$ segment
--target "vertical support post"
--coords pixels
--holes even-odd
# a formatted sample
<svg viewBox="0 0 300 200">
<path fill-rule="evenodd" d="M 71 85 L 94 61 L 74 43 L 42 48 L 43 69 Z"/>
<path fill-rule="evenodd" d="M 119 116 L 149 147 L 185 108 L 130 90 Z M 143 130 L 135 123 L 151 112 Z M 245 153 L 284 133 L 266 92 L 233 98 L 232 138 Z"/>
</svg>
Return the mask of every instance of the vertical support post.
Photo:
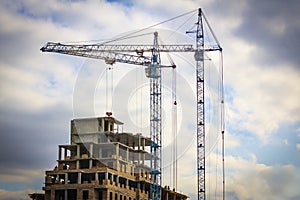
<svg viewBox="0 0 300 200">
<path fill-rule="evenodd" d="M 120 159 L 119 155 L 120 157 L 119 152 L 119 143 L 117 143 L 116 148 L 116 170 L 119 171 L 120 169 L 119 165 L 120 167 Z"/>
<path fill-rule="evenodd" d="M 162 133 L 161 126 L 161 77 L 160 58 L 158 40 L 158 34 L 156 31 L 154 34 L 154 42 L 152 56 L 152 62 L 149 67 L 150 89 L 150 140 L 151 138 L 150 145 L 150 152 L 151 156 L 150 163 L 150 172 L 151 176 L 150 193 L 150 199 L 155 200 L 161 200 L 161 161 L 161 131 Z"/>
<path fill-rule="evenodd" d="M 81 177 L 82 173 L 80 171 L 78 174 L 78 184 L 81 184 Z"/>
<path fill-rule="evenodd" d="M 101 119 L 101 129 L 102 127 L 101 132 L 104 132 L 106 130 L 104 128 L 105 124 L 104 119 Z"/>
<path fill-rule="evenodd" d="M 89 158 L 95 157 L 93 155 L 93 143 L 91 143 L 90 145 L 89 154 L 90 152 Z"/>
<path fill-rule="evenodd" d="M 58 160 L 61 160 L 62 152 L 62 148 L 63 147 L 59 146 L 58 153 Z"/>
<path fill-rule="evenodd" d="M 116 177 L 116 185 L 119 186 L 119 175 L 115 175 Z"/>
<path fill-rule="evenodd" d="M 128 162 L 130 160 L 129 157 L 129 148 L 127 146 L 126 151 L 126 161 Z"/>
<path fill-rule="evenodd" d="M 98 181 L 98 172 L 96 172 L 95 175 L 95 180 Z"/>
<path fill-rule="evenodd" d="M 77 158 L 80 158 L 80 146 L 81 145 L 77 144 Z"/>
<path fill-rule="evenodd" d="M 205 200 L 205 189 L 206 191 L 205 184 L 205 112 L 204 107 L 205 109 L 204 102 L 204 40 L 203 29 L 202 16 L 202 12 L 201 7 L 198 12 L 198 17 L 196 37 L 196 50 L 195 54 L 196 68 L 196 73 L 197 107 L 197 172 L 198 200 Z"/>
<path fill-rule="evenodd" d="M 138 164 L 141 164 L 141 156 L 140 147 L 141 143 L 140 145 L 141 136 L 142 135 L 138 134 L 138 152 L 139 150 L 138 157 Z"/>
<path fill-rule="evenodd" d="M 68 184 L 68 173 L 65 173 L 65 184 Z"/>
<path fill-rule="evenodd" d="M 67 148 L 64 148 L 64 161 L 66 159 L 67 155 Z"/>
<path fill-rule="evenodd" d="M 89 162 L 89 169 L 92 169 L 93 165 L 93 159 L 90 159 L 94 157 L 93 154 L 93 143 L 91 143 L 90 145 L 89 154 L 90 152 L 89 159 L 90 157 Z"/>
<path fill-rule="evenodd" d="M 78 170 L 80 168 L 80 164 L 79 160 L 76 160 L 76 169 Z"/>
<path fill-rule="evenodd" d="M 64 192 L 65 194 L 65 195 L 64 199 L 68 199 L 68 190 L 66 188 Z"/>
</svg>

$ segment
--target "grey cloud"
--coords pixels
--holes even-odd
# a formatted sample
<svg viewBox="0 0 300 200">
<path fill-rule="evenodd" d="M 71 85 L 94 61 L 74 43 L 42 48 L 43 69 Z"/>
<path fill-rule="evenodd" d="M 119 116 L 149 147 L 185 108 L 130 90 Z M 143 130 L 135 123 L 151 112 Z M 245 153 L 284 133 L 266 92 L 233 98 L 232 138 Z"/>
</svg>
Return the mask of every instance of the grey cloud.
<svg viewBox="0 0 300 200">
<path fill-rule="evenodd" d="M 251 59 L 257 64 L 272 65 L 286 63 L 296 66 L 300 66 L 300 58 L 298 55 L 298 49 L 300 42 L 300 24 L 299 22 L 300 14 L 299 10 L 300 2 L 296 0 L 285 1 L 277 0 L 271 0 L 235 1 L 237 0 L 223 1 L 217 0 L 206 6 L 205 5 L 204 11 L 212 21 L 218 30 L 218 24 L 224 25 L 224 20 L 226 23 L 226 19 L 236 19 L 241 21 L 238 27 L 231 31 L 236 37 L 245 41 L 250 45 L 253 45 L 258 48 L 256 52 Z M 236 45 L 232 42 L 229 42 L 230 45 Z M 227 38 L 222 38 L 223 42 Z M 226 47 L 223 48 L 226 52 Z"/>
<path fill-rule="evenodd" d="M 68 139 L 69 124 L 68 123 L 71 114 L 68 106 L 62 105 L 55 105 L 39 112 L 25 112 L 9 110 L 1 108 L 0 132 L 1 136 L 0 145 L 0 153 L 1 161 L 0 165 L 1 169 L 13 168 L 26 169 L 38 169 L 51 167 L 56 159 L 57 145 L 66 143 Z"/>
<path fill-rule="evenodd" d="M 258 46 L 258 51 L 256 55 L 261 63 L 267 64 L 284 63 L 291 63 L 298 67 L 300 63 L 300 59 L 298 51 L 300 40 L 299 36 L 300 34 L 300 25 L 299 21 L 300 15 L 299 11 L 300 3 L 299 1 L 285 1 L 278 0 L 274 1 L 247 1 L 248 4 L 242 16 L 243 21 L 240 27 L 236 31 L 236 35 L 246 40 L 251 44 Z"/>
</svg>

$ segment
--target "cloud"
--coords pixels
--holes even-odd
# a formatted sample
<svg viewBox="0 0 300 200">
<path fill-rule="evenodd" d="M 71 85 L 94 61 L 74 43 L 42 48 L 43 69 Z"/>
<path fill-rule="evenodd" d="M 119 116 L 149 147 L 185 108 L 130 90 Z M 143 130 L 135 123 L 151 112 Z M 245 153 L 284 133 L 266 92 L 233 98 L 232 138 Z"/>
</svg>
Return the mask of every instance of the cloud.
<svg viewBox="0 0 300 200">
<path fill-rule="evenodd" d="M 239 140 L 241 140 L 238 135 L 235 135 L 231 134 L 227 129 L 225 132 L 225 143 L 226 143 L 225 145 L 226 149 L 232 149 L 240 146 L 241 145 L 241 141 Z"/>
<path fill-rule="evenodd" d="M 297 151 L 298 150 L 300 150 L 300 143 L 296 144 Z"/>
<path fill-rule="evenodd" d="M 287 139 L 285 139 L 282 141 L 284 145 L 288 145 L 289 143 Z"/>
<path fill-rule="evenodd" d="M 296 128 L 298 129 L 296 130 L 298 133 L 298 137 L 300 137 L 300 128 Z"/>
<path fill-rule="evenodd" d="M 289 63 L 298 68 L 300 61 L 297 52 L 298 52 L 297 45 L 300 41 L 298 36 L 300 31 L 300 25 L 298 21 L 299 17 L 299 13 L 297 9 L 299 6 L 299 1 L 290 1 L 288 4 L 279 0 L 273 1 L 253 1 L 247 2 L 247 6 L 244 10 L 242 17 L 243 22 L 236 32 L 237 36 L 259 47 L 257 51 L 252 55 L 258 58 L 255 62 L 270 65 L 276 65 L 279 63 Z"/>
<path fill-rule="evenodd" d="M 270 166 L 257 163 L 255 156 L 250 160 L 248 160 L 236 157 L 230 157 L 230 156 L 226 158 L 227 172 L 227 179 L 226 177 L 227 185 L 227 192 L 229 196 L 238 199 L 264 199 L 267 197 L 274 200 L 279 199 L 295 199 L 299 198 L 300 194 L 296 186 L 300 179 L 299 172 L 299 168 L 292 165 L 274 166 Z"/>
<path fill-rule="evenodd" d="M 36 176 L 37 177 L 43 177 L 44 171 L 41 169 L 14 169 L 13 171 L 10 169 L 3 169 L 2 167 L 0 175 L 0 182 L 21 182 L 25 184 L 34 182 Z"/>
<path fill-rule="evenodd" d="M 2 200 L 15 200 L 26 199 L 30 199 L 28 195 L 28 194 L 33 193 L 40 192 L 42 191 L 38 191 L 30 189 L 23 190 L 17 191 L 11 191 L 0 189 L 0 195 Z"/>
<path fill-rule="evenodd" d="M 296 100 L 299 96 L 300 92 L 298 87 L 295 87 L 300 80 L 300 75 L 298 71 L 291 67 L 278 67 L 274 69 L 260 69 L 254 66 L 248 66 L 248 68 L 234 74 L 235 79 L 229 80 L 242 83 L 238 85 L 235 85 L 233 97 L 233 102 L 229 102 L 230 109 L 234 111 L 229 111 L 229 123 L 237 123 L 237 127 L 250 131 L 252 133 L 257 135 L 264 140 L 273 132 L 277 130 L 280 125 L 286 123 L 293 123 L 299 121 L 299 116 L 300 108 Z M 244 116 L 241 118 L 237 118 L 234 116 Z M 287 76 L 282 76 L 283 73 Z"/>
<path fill-rule="evenodd" d="M 291 165 L 282 165 L 272 166 L 258 163 L 255 155 L 250 153 L 249 157 L 242 158 L 242 157 L 229 155 L 225 156 L 226 178 L 225 177 L 226 191 L 226 198 L 243 200 L 244 199 L 256 199 L 258 200 L 268 198 L 276 200 L 283 199 L 296 199 L 300 197 L 300 194 L 297 187 L 297 184 L 300 180 L 299 172 L 300 170 L 298 167 Z M 180 168 L 179 185 L 181 190 L 188 194 L 192 199 L 196 197 L 194 193 L 196 189 L 195 183 L 197 183 L 196 174 L 191 174 L 187 171 L 193 171 L 193 166 L 195 166 L 195 160 L 188 159 L 195 154 L 191 148 L 188 155 L 188 151 L 185 157 L 180 162 Z M 209 165 L 206 169 L 207 187 L 207 197 L 221 199 L 220 195 L 222 186 L 221 183 L 221 163 L 216 163 L 217 154 L 211 154 L 206 158 Z M 217 196 L 215 196 L 215 190 L 217 190 Z M 218 180 L 216 187 L 216 180 Z M 187 185 L 190 187 L 183 187 Z"/>
</svg>

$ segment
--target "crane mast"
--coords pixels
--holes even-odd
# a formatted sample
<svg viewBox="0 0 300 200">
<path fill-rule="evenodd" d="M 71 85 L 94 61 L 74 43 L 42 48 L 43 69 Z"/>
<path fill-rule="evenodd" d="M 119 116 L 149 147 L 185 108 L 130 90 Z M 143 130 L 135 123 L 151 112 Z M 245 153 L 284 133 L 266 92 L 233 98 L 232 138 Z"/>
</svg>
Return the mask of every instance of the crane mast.
<svg viewBox="0 0 300 200">
<path fill-rule="evenodd" d="M 148 72 L 148 76 L 150 79 L 150 139 L 151 137 L 150 152 L 151 157 L 150 162 L 150 170 L 152 183 L 150 186 L 150 199 L 158 200 L 161 199 L 161 162 L 162 164 L 161 155 L 161 148 L 162 144 L 161 140 L 162 136 L 161 123 L 161 74 L 160 57 L 158 41 L 158 34 L 156 31 L 154 34 L 154 42 L 152 56 L 152 62 L 149 68 Z"/>
<path fill-rule="evenodd" d="M 204 89 L 204 37 L 203 32 L 202 15 L 202 11 L 203 10 L 199 9 L 197 26 L 196 37 L 196 50 L 195 54 L 196 68 L 196 77 L 197 99 L 197 177 L 198 185 L 197 183 L 198 191 L 198 200 L 204 200 L 205 198 L 205 141 L 205 122 Z"/>
<path fill-rule="evenodd" d="M 105 60 L 106 64 L 112 65 L 118 62 L 142 66 L 146 67 L 145 71 L 147 76 L 150 80 L 150 136 L 151 140 L 150 149 L 150 170 L 151 180 L 149 197 L 153 200 L 161 200 L 162 168 L 161 150 L 162 144 L 161 109 L 161 67 L 174 67 L 173 65 L 161 65 L 160 53 L 165 52 L 195 52 L 194 56 L 196 64 L 196 90 L 197 112 L 197 128 L 196 132 L 197 142 L 197 192 L 198 200 L 205 200 L 205 194 L 206 190 L 205 185 L 205 120 L 204 77 L 204 52 L 209 51 L 222 51 L 222 50 L 205 17 L 200 7 L 198 10 L 198 19 L 196 23 L 196 30 L 185 32 L 195 34 L 196 40 L 196 46 L 188 44 L 174 45 L 158 45 L 158 33 L 154 31 L 154 41 L 152 45 L 130 45 L 92 44 L 87 45 L 69 44 L 65 44 L 49 42 L 39 50 L 43 52 L 50 52 Z M 218 45 L 205 45 L 203 25 L 205 21 Z M 150 53 L 151 55 L 145 56 L 144 53 Z"/>
</svg>

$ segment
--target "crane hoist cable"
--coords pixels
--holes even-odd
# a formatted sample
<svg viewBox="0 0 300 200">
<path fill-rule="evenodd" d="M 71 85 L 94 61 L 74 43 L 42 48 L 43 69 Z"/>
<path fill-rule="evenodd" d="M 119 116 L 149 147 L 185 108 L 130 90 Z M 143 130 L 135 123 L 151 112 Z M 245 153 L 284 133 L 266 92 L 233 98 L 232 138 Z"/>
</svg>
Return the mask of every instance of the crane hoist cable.
<svg viewBox="0 0 300 200">
<path fill-rule="evenodd" d="M 193 13 L 189 18 L 186 19 L 188 20 L 186 20 L 180 25 L 169 34 L 167 38 L 169 38 L 181 28 L 191 20 L 192 17 L 193 19 L 194 15 Z"/>
<path fill-rule="evenodd" d="M 108 116 L 112 115 L 113 103 L 113 92 L 114 88 L 113 75 L 113 65 L 107 64 L 106 70 L 105 72 L 106 84 L 105 88 L 106 94 L 106 113 Z"/>
<path fill-rule="evenodd" d="M 166 54 L 169 61 L 172 67 L 172 131 L 172 140 L 170 141 L 173 141 L 171 152 L 170 178 L 170 182 L 174 188 L 175 189 L 177 189 L 177 164 L 178 166 L 177 159 L 177 77 L 176 66 L 169 52 L 166 53 Z"/>
<path fill-rule="evenodd" d="M 221 49 L 219 56 L 220 54 L 219 72 L 220 70 L 221 78 L 220 86 L 221 98 L 221 125 L 222 145 L 222 199 L 225 200 L 225 148 L 224 139 L 225 131 L 224 110 L 224 73 L 223 68 L 224 70 L 223 61 L 223 53 Z"/>
<path fill-rule="evenodd" d="M 96 43 L 102 45 L 118 41 L 129 39 L 148 35 L 153 35 L 153 32 L 148 32 L 150 33 L 147 33 L 136 35 L 131 36 L 130 34 L 128 37 L 128 34 L 124 36 L 117 38 L 114 39 L 114 38 L 111 39 L 103 42 L 101 43 Z"/>
<path fill-rule="evenodd" d="M 177 101 L 176 86 L 177 82 L 176 71 L 176 67 L 173 62 L 172 65 L 173 66 L 174 66 L 172 70 L 172 127 L 173 145 L 173 182 L 173 186 L 176 190 L 177 188 L 177 163 L 178 165 L 177 160 Z"/>
<path fill-rule="evenodd" d="M 111 42 L 120 40 L 128 38 L 130 36 L 132 36 L 143 31 L 147 30 L 160 25 L 174 20 L 187 15 L 195 12 L 199 10 L 198 9 L 194 9 L 194 10 L 187 12 L 177 16 L 163 21 L 149 26 L 138 30 L 130 33 L 118 38 L 107 41 L 101 44 L 111 43 L 109 42 Z"/>
</svg>

